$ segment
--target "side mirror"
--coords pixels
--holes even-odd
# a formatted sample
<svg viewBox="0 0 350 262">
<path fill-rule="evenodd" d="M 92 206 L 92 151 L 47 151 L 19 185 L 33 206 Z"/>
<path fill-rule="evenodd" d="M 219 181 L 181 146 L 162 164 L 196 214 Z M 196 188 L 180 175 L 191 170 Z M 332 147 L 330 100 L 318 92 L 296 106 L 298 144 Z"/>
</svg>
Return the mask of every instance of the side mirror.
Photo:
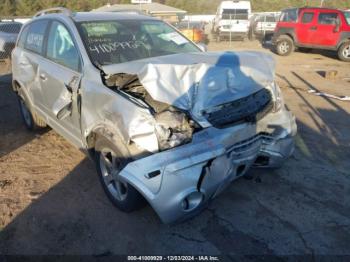
<svg viewBox="0 0 350 262">
<path fill-rule="evenodd" d="M 206 45 L 202 43 L 198 43 L 197 45 L 201 50 L 203 52 L 207 52 L 207 45 Z"/>
</svg>

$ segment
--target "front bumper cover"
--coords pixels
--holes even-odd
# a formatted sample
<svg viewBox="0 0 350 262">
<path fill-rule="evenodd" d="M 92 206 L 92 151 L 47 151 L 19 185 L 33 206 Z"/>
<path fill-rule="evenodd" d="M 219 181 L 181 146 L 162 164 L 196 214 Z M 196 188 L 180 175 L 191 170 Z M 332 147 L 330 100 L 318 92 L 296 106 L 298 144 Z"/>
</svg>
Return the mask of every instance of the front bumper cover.
<svg viewBox="0 0 350 262">
<path fill-rule="evenodd" d="M 164 223 L 172 223 L 190 217 L 201 209 L 211 199 L 219 193 L 234 180 L 242 176 L 255 162 L 258 157 L 264 157 L 269 160 L 263 167 L 278 167 L 291 155 L 294 149 L 294 137 L 296 133 L 296 125 L 294 116 L 288 111 L 284 109 L 277 113 L 270 114 L 255 124 L 246 123 L 223 129 L 208 128 L 195 134 L 191 143 L 146 157 L 128 164 L 119 174 L 119 178 L 131 184 L 145 197 Z"/>
</svg>

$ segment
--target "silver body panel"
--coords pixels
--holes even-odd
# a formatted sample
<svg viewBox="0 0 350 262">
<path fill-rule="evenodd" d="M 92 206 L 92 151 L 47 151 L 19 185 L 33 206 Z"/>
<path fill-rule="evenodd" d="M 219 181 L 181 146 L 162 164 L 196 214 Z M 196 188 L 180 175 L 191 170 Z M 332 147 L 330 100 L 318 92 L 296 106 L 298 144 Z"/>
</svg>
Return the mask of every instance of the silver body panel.
<svg viewBox="0 0 350 262">
<path fill-rule="evenodd" d="M 180 54 L 153 58 L 103 67 L 103 71 L 107 76 L 120 73 L 135 74 L 154 100 L 173 105 L 189 113 L 203 129 L 193 134 L 191 143 L 160 152 L 155 131 L 156 120 L 148 110 L 137 105 L 104 85 L 101 76 L 101 71 L 91 63 L 72 19 L 63 15 L 46 15 L 34 20 L 47 19 L 54 19 L 64 24 L 70 31 L 80 52 L 82 68 L 80 73 L 59 65 L 40 55 L 18 47 L 13 51 L 13 77 L 15 90 L 25 99 L 31 109 L 36 111 L 52 128 L 77 147 L 84 150 L 89 149 L 89 137 L 93 134 L 102 135 L 117 145 L 121 143 L 128 146 L 130 153 L 135 160 L 127 165 L 119 174 L 120 178 L 134 186 L 146 199 L 165 223 L 177 221 L 192 215 L 214 197 L 235 179 L 243 175 L 254 163 L 259 156 L 269 157 L 268 167 L 280 166 L 292 153 L 294 146 L 293 138 L 297 132 L 294 116 L 283 107 L 276 113 L 271 112 L 255 123 L 239 123 L 222 129 L 213 127 L 203 115 L 203 110 L 245 97 L 264 88 L 270 89 L 274 81 L 274 61 L 270 56 L 256 52 L 202 53 Z M 183 209 L 183 200 L 191 194 L 199 199 L 194 208 Z M 61 112 L 68 104 L 72 105 L 68 116 L 61 117 Z M 151 178 L 148 174 L 159 170 L 159 175 Z M 67 90 L 67 84 L 72 88 L 71 92 Z"/>
</svg>

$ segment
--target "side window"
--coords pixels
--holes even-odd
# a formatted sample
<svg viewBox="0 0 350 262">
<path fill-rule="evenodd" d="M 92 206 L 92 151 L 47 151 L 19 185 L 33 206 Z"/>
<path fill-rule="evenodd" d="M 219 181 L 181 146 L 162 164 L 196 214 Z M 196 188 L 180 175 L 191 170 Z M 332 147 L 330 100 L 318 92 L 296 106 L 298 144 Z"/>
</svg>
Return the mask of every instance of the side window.
<svg viewBox="0 0 350 262">
<path fill-rule="evenodd" d="M 48 20 L 43 20 L 45 21 L 40 21 L 30 24 L 28 30 L 24 45 L 25 48 L 36 53 L 42 53 L 45 33 L 48 24 Z"/>
<path fill-rule="evenodd" d="M 318 18 L 318 22 L 319 24 L 328 25 L 336 25 L 337 23 L 338 18 L 338 14 L 336 13 L 320 13 Z"/>
<path fill-rule="evenodd" d="M 311 23 L 312 22 L 314 17 L 314 13 L 310 12 L 305 12 L 302 17 L 302 21 L 301 22 L 305 24 L 307 23 Z"/>
<path fill-rule="evenodd" d="M 298 9 L 290 9 L 283 11 L 280 17 L 280 21 L 283 22 L 296 22 L 298 17 Z"/>
<path fill-rule="evenodd" d="M 29 26 L 26 26 L 22 31 L 20 37 L 19 35 L 18 43 L 17 45 L 22 48 L 24 48 L 24 46 L 27 36 L 29 28 Z"/>
<path fill-rule="evenodd" d="M 69 68 L 76 71 L 79 71 L 80 63 L 80 58 L 79 53 L 69 32 L 64 25 L 58 22 L 54 21 L 52 24 L 49 32 L 47 48 L 47 57 L 53 61 Z"/>
</svg>

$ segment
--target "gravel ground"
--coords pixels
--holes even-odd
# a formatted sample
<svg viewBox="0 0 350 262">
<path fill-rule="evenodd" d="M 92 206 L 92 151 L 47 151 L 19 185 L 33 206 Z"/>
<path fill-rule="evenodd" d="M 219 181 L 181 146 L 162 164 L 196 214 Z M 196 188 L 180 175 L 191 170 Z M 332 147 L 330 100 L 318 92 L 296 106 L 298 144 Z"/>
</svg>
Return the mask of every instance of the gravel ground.
<svg viewBox="0 0 350 262">
<path fill-rule="evenodd" d="M 341 95 L 350 95 L 350 64 L 338 61 L 332 53 L 313 52 L 308 54 L 297 52 L 288 57 L 277 57 L 277 79 L 281 86 L 287 106 L 297 116 L 299 132 L 295 155 L 279 170 L 251 170 L 247 179 L 242 178 L 233 183 L 200 214 L 191 220 L 175 225 L 163 225 L 149 205 L 140 211 L 127 214 L 118 211 L 106 198 L 99 183 L 93 164 L 79 151 L 50 129 L 38 133 L 27 132 L 21 121 L 16 99 L 10 88 L 11 76 L 3 73 L 0 80 L 0 254 L 85 254 L 106 256 L 116 254 L 225 254 L 231 258 L 235 255 L 301 255 L 350 254 L 350 120 L 350 103 L 306 93 L 309 88 Z M 210 43 L 209 50 L 232 50 L 247 49 L 271 52 L 256 42 Z M 318 72 L 337 69 L 337 79 L 325 80 Z M 2 72 L 6 72 L 6 65 L 0 64 Z"/>
</svg>

